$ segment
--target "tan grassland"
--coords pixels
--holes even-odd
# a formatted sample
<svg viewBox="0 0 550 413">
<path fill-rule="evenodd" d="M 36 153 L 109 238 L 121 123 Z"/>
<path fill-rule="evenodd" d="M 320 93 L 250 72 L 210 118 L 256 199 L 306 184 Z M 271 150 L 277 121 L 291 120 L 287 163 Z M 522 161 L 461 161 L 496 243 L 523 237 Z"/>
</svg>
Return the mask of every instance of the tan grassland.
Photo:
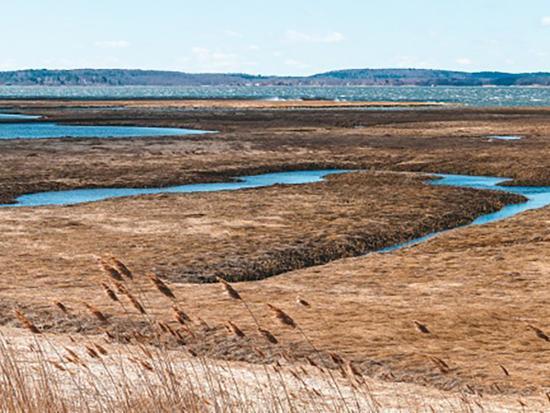
<svg viewBox="0 0 550 413">
<path fill-rule="evenodd" d="M 0 208 L 0 304 L 1 308 L 0 387 L 4 410 L 59 411 L 83 410 L 86 404 L 99 411 L 146 411 L 155 406 L 161 411 L 261 411 L 548 411 L 550 407 L 550 288 L 550 208 L 536 210 L 490 225 L 453 229 L 423 244 L 390 253 L 367 253 L 432 232 L 458 227 L 478 216 L 522 199 L 502 193 L 429 186 L 429 173 L 440 172 L 509 176 L 518 184 L 550 184 L 550 111 L 546 109 L 420 109 L 388 111 L 334 108 L 260 108 L 249 103 L 199 104 L 156 102 L 13 102 L 0 102 L 0 107 L 45 114 L 49 119 L 82 124 L 101 123 L 191 127 L 220 131 L 213 135 L 160 138 L 96 140 L 72 139 L 0 141 L 0 199 L 5 203 L 26 192 L 84 187 L 151 186 L 226 180 L 241 174 L 313 168 L 349 168 L 363 171 L 330 177 L 321 183 L 206 194 L 177 194 L 124 198 L 68 207 Z M 489 135 L 523 135 L 522 141 L 496 142 Z M 122 260 L 132 272 L 130 279 L 112 257 Z M 232 281 L 224 287 L 217 277 Z"/>
</svg>

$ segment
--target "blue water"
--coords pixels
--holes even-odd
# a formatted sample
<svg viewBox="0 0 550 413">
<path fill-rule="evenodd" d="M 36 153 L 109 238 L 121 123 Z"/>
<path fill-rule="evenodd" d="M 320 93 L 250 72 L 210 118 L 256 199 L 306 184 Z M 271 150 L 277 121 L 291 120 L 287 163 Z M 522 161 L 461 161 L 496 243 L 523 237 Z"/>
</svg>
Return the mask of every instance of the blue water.
<svg viewBox="0 0 550 413">
<path fill-rule="evenodd" d="M 68 137 L 81 138 L 108 138 L 141 137 L 176 136 L 194 134 L 199 134 L 210 133 L 207 131 L 201 131 L 188 129 L 176 128 L 144 127 L 116 126 L 93 126 L 65 125 L 48 122 L 8 123 L 0 122 L 0 140 L 13 139 L 39 139 Z"/>
<path fill-rule="evenodd" d="M 481 225 L 504 219 L 525 211 L 544 207 L 550 205 L 550 187 L 509 186 L 501 185 L 510 180 L 505 178 L 485 177 L 457 175 L 437 174 L 441 179 L 432 182 L 433 185 L 463 187 L 478 189 L 494 190 L 503 191 L 516 194 L 521 195 L 527 198 L 527 202 L 519 204 L 508 205 L 499 211 L 481 216 L 474 220 L 472 225 Z"/>
<path fill-rule="evenodd" d="M 502 220 L 526 211 L 545 207 L 550 205 L 550 187 L 530 187 L 506 186 L 501 184 L 511 180 L 505 178 L 458 175 L 446 174 L 435 174 L 441 179 L 430 181 L 431 185 L 471 188 L 481 190 L 494 190 L 512 193 L 524 196 L 528 201 L 518 204 L 514 204 L 508 205 L 496 212 L 483 215 L 474 220 L 470 225 L 482 225 Z M 407 242 L 382 249 L 380 252 L 389 252 L 418 244 L 426 241 L 446 231 L 429 234 Z"/>
<path fill-rule="evenodd" d="M 0 207 L 32 207 L 52 205 L 73 205 L 82 203 L 99 201 L 112 198 L 165 193 L 187 193 L 225 191 L 265 187 L 280 184 L 304 184 L 322 181 L 327 175 L 350 172 L 350 170 L 327 170 L 299 171 L 275 173 L 241 177 L 232 182 L 220 183 L 193 184 L 161 188 L 121 188 L 87 189 L 47 192 L 24 195 L 18 198 L 16 204 L 0 205 Z M 496 190 L 514 193 L 525 196 L 528 201 L 518 204 L 505 206 L 500 211 L 480 216 L 469 225 L 482 225 L 508 218 L 528 210 L 541 208 L 550 205 L 550 187 L 524 187 L 502 186 L 509 179 L 503 178 L 458 175 L 436 174 L 441 179 L 430 181 L 431 185 L 472 188 L 482 190 Z M 442 231 L 428 234 L 416 239 L 379 250 L 379 252 L 386 253 L 424 242 L 444 232 Z"/>
<path fill-rule="evenodd" d="M 507 106 L 550 106 L 550 87 L 449 87 L 445 86 L 429 87 L 297 87 L 277 86 L 273 87 L 259 86 L 183 86 L 179 87 L 161 86 L 100 86 L 62 86 L 58 87 L 38 86 L 0 86 L 0 98 L 23 98 L 104 99 L 162 98 L 166 99 L 231 98 L 260 99 L 321 99 L 351 101 L 423 101 L 442 102 L 484 107 Z"/>
<path fill-rule="evenodd" d="M 11 113 L 0 113 L 0 120 L 26 120 L 39 119 L 40 117 L 41 116 Z"/>
<path fill-rule="evenodd" d="M 496 135 L 492 136 L 489 136 L 490 139 L 500 140 L 507 141 L 514 141 L 521 140 L 522 138 L 521 136 L 507 135 Z"/>
<path fill-rule="evenodd" d="M 26 206 L 30 207 L 50 205 L 71 205 L 99 201 L 111 198 L 164 193 L 184 193 L 224 191 L 265 187 L 280 184 L 301 184 L 319 182 L 326 176 L 332 174 L 348 172 L 347 170 L 329 170 L 301 171 L 274 173 L 241 177 L 232 182 L 220 183 L 192 184 L 162 188 L 115 188 L 83 189 L 63 191 L 46 192 L 24 195 L 18 198 L 16 204 L 0 206 L 14 206 L 21 207 Z"/>
</svg>

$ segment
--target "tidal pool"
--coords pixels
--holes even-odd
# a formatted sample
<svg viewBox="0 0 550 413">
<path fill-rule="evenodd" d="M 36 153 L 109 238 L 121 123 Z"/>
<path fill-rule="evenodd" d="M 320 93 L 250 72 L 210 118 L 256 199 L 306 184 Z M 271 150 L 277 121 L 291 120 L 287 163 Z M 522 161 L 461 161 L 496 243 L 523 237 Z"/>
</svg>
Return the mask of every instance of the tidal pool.
<svg viewBox="0 0 550 413">
<path fill-rule="evenodd" d="M 512 135 L 496 135 L 492 136 L 487 137 L 492 140 L 511 141 L 515 141 L 522 140 L 523 137 L 522 136 Z"/>
<path fill-rule="evenodd" d="M 278 184 L 302 184 L 318 182 L 328 175 L 342 173 L 350 171 L 333 169 L 334 170 L 322 170 L 300 171 L 273 173 L 249 176 L 237 177 L 233 182 L 193 184 L 160 188 L 110 188 L 82 189 L 62 191 L 44 192 L 20 196 L 15 204 L 1 206 L 34 206 L 57 205 L 71 205 L 99 201 L 111 198 L 141 195 L 167 193 L 183 193 L 223 191 L 256 188 L 271 186 Z"/>
<path fill-rule="evenodd" d="M 27 120 L 38 119 L 42 116 L 34 115 L 29 115 L 13 113 L 0 113 L 0 120 Z"/>
<path fill-rule="evenodd" d="M 142 137 L 177 136 L 183 135 L 213 133 L 210 131 L 203 131 L 179 128 L 147 127 L 123 126 L 94 126 L 66 125 L 50 122 L 40 122 L 12 123 L 0 122 L 0 140 L 17 139 L 40 139 L 63 138 L 67 137 L 74 138 L 119 138 Z"/>
</svg>

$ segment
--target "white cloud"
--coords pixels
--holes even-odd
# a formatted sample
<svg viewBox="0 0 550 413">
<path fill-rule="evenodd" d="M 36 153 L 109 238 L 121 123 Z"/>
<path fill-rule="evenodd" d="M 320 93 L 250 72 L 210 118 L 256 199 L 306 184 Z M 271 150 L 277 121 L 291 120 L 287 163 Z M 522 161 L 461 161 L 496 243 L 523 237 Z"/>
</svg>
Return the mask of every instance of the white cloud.
<svg viewBox="0 0 550 413">
<path fill-rule="evenodd" d="M 180 62 L 190 64 L 194 70 L 209 72 L 228 71 L 241 71 L 256 65 L 256 62 L 245 60 L 236 54 L 234 53 L 223 52 L 202 47 L 193 47 L 191 50 L 192 58 L 180 59 Z"/>
<path fill-rule="evenodd" d="M 95 46 L 100 48 L 111 49 L 119 49 L 126 48 L 130 46 L 129 42 L 125 40 L 110 40 L 108 41 L 98 41 L 94 43 Z"/>
<path fill-rule="evenodd" d="M 328 44 L 341 42 L 345 40 L 345 36 L 339 32 L 332 32 L 325 34 L 321 35 L 317 34 L 310 34 L 293 30 L 287 30 L 285 34 L 285 40 L 296 43 L 323 43 Z"/>
<path fill-rule="evenodd" d="M 288 66 L 295 67 L 293 68 L 305 69 L 309 67 L 309 65 L 303 62 L 293 59 L 289 58 L 284 61 L 284 64 Z"/>
<path fill-rule="evenodd" d="M 550 16 L 546 16 L 541 19 L 541 23 L 543 26 L 550 27 Z"/>
<path fill-rule="evenodd" d="M 461 57 L 463 58 L 459 58 L 455 61 L 460 65 L 465 66 L 471 65 L 473 63 L 471 59 L 466 57 Z"/>
</svg>

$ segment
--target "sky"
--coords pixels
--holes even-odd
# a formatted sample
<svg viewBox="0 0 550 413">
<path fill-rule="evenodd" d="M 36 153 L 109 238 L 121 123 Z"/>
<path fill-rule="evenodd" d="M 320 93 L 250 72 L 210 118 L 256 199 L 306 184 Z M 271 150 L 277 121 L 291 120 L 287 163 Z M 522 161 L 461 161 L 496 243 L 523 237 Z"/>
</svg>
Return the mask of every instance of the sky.
<svg viewBox="0 0 550 413">
<path fill-rule="evenodd" d="M 223 0 L 21 0 L 3 2 L 0 6 L 0 71 L 33 68 L 128 68 L 173 70 L 189 72 L 240 72 L 269 75 L 305 75 L 345 68 L 427 68 L 471 71 L 492 70 L 513 72 L 550 71 L 550 0 L 279 0 L 275 1 Z"/>
</svg>

